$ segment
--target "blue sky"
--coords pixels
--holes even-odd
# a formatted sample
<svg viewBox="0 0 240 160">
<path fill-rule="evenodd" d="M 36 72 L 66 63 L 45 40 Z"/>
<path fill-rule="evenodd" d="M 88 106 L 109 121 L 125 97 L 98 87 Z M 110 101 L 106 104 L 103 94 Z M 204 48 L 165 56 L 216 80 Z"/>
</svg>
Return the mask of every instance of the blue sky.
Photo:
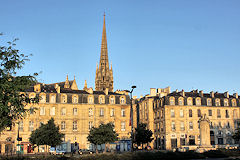
<svg viewBox="0 0 240 160">
<path fill-rule="evenodd" d="M 1 24 L 0 29 L 4 34 L 0 39 L 0 43 L 11 40 L 16 37 L 20 39 L 17 43 L 17 47 L 22 53 L 34 55 L 19 74 L 28 74 L 42 71 L 37 80 L 46 83 L 52 83 L 65 80 L 67 73 L 72 80 L 75 74 L 79 88 L 82 89 L 86 78 L 89 86 L 94 87 L 96 63 L 99 63 L 103 20 L 103 12 L 106 11 L 106 22 L 109 56 L 109 60 L 113 63 L 114 89 L 130 89 L 131 85 L 136 85 L 135 95 L 139 96 L 149 93 L 149 88 L 161 88 L 170 86 L 172 90 L 178 89 L 188 91 L 195 89 L 204 90 L 204 92 L 216 91 L 223 92 L 240 92 L 240 75 L 238 71 L 240 56 L 240 0 L 234 0 L 123 0 L 119 1 L 107 0 L 90 0 L 86 1 L 74 0 L 1 0 L 0 11 Z"/>
</svg>

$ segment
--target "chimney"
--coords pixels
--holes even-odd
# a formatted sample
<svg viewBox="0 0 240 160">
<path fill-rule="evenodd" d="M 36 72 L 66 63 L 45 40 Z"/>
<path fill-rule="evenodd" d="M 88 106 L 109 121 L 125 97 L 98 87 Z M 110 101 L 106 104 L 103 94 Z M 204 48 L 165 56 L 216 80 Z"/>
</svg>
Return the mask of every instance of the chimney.
<svg viewBox="0 0 240 160">
<path fill-rule="evenodd" d="M 185 97 L 185 93 L 183 89 L 182 88 L 181 94 L 184 98 Z"/>
<path fill-rule="evenodd" d="M 156 96 L 156 89 L 154 88 L 150 88 L 150 96 Z"/>
<path fill-rule="evenodd" d="M 199 96 L 202 97 L 203 97 L 203 91 L 201 89 L 199 92 Z"/>
<path fill-rule="evenodd" d="M 179 92 L 177 88 L 175 92 L 178 93 Z"/>
<path fill-rule="evenodd" d="M 36 84 L 35 86 L 34 84 L 34 91 L 39 93 L 40 91 L 41 93 L 41 85 L 40 84 Z"/>
<path fill-rule="evenodd" d="M 108 88 L 105 89 L 105 94 L 108 95 Z"/>
<path fill-rule="evenodd" d="M 57 93 L 60 93 L 60 86 L 58 85 L 56 85 L 56 89 Z"/>
<path fill-rule="evenodd" d="M 234 93 L 233 96 L 236 98 L 238 98 L 238 93 Z"/>
<path fill-rule="evenodd" d="M 212 91 L 211 90 L 210 95 L 213 99 L 214 97 L 214 92 Z"/>
<path fill-rule="evenodd" d="M 224 93 L 224 97 L 229 98 L 229 92 L 228 91 Z"/>
</svg>

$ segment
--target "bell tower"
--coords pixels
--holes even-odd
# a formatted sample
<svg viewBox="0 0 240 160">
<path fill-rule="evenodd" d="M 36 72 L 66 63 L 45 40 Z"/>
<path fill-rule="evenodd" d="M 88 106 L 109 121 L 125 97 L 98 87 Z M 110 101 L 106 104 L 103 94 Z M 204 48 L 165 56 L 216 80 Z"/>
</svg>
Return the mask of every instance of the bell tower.
<svg viewBox="0 0 240 160">
<path fill-rule="evenodd" d="M 109 67 L 108 55 L 107 42 L 106 32 L 105 19 L 105 14 L 104 12 L 103 30 L 102 34 L 101 51 L 100 57 L 99 66 L 97 65 L 96 69 L 95 86 L 95 90 L 98 91 L 104 91 L 107 87 L 109 91 L 113 92 L 113 73 L 112 66 L 112 64 L 110 69 Z"/>
</svg>

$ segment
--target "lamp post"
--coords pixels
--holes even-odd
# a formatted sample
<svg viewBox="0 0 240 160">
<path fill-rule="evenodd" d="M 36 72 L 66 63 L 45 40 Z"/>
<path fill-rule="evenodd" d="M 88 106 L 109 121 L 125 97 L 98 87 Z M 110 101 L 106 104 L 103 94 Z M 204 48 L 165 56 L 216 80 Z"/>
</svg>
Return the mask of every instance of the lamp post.
<svg viewBox="0 0 240 160">
<path fill-rule="evenodd" d="M 130 105 L 131 109 L 130 107 L 130 113 L 131 127 L 131 152 L 133 152 L 133 111 L 132 100 L 132 96 L 133 90 L 137 87 L 135 86 L 130 87 L 132 88 L 130 92 L 130 103 L 131 107 Z"/>
</svg>

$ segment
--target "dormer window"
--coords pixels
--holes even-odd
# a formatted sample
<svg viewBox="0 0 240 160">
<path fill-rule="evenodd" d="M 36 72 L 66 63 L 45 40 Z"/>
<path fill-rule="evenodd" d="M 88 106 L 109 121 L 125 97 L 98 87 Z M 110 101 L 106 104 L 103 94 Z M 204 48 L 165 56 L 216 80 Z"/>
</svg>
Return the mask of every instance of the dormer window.
<svg viewBox="0 0 240 160">
<path fill-rule="evenodd" d="M 104 98 L 104 96 L 100 96 L 99 98 L 99 102 L 100 104 L 104 104 L 105 103 Z"/>
<path fill-rule="evenodd" d="M 236 100 L 234 99 L 232 99 L 232 105 L 233 107 L 238 106 L 236 104 Z"/>
<path fill-rule="evenodd" d="M 29 96 L 29 98 L 35 98 L 35 94 L 33 93 L 32 92 Z"/>
<path fill-rule="evenodd" d="M 112 95 L 110 98 L 110 104 L 115 104 L 115 99 Z"/>
<path fill-rule="evenodd" d="M 93 104 L 93 97 L 91 96 L 88 97 L 88 102 L 89 104 Z"/>
<path fill-rule="evenodd" d="M 50 98 L 50 103 L 55 103 L 56 101 L 55 95 L 51 95 Z"/>
<path fill-rule="evenodd" d="M 229 106 L 228 101 L 228 99 L 224 99 L 224 106 Z"/>
<path fill-rule="evenodd" d="M 62 103 L 66 103 L 67 101 L 67 96 L 66 95 L 62 95 Z"/>
<path fill-rule="evenodd" d="M 72 99 L 73 103 L 78 103 L 78 99 L 76 95 L 74 95 Z"/>
<path fill-rule="evenodd" d="M 170 99 L 170 105 L 175 105 L 175 100 L 172 96 Z"/>
<path fill-rule="evenodd" d="M 123 97 L 120 98 L 120 103 L 123 104 L 125 104 L 125 98 Z"/>
<path fill-rule="evenodd" d="M 179 105 L 183 105 L 183 98 L 181 97 L 178 99 L 178 103 Z"/>
<path fill-rule="evenodd" d="M 212 102 L 210 98 L 208 98 L 207 101 L 207 106 L 212 106 Z"/>
<path fill-rule="evenodd" d="M 201 106 L 201 98 L 197 98 L 196 100 L 196 104 L 197 106 Z"/>
<path fill-rule="evenodd" d="M 218 106 L 220 106 L 220 99 L 216 99 L 215 101 L 215 105 Z"/>
<path fill-rule="evenodd" d="M 192 104 L 193 106 L 192 98 L 188 98 L 187 100 L 187 104 L 191 106 Z"/>
</svg>

